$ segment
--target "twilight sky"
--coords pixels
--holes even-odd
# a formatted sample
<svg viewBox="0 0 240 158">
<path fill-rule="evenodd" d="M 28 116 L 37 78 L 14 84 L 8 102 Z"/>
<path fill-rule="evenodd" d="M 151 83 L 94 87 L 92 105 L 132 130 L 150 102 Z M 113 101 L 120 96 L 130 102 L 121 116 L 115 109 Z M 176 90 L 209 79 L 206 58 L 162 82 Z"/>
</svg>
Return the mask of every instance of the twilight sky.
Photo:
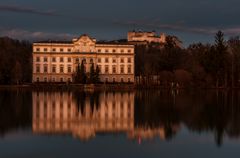
<svg viewBox="0 0 240 158">
<path fill-rule="evenodd" d="M 191 43 L 198 42 L 212 42 L 214 39 L 214 35 L 218 30 L 222 30 L 226 36 L 226 40 L 230 36 L 240 35 L 240 0 L 0 0 L 0 36 L 8 36 L 13 38 L 30 40 L 57 39 L 70 39 L 73 37 L 77 37 L 82 34 L 86 33 L 95 38 L 109 40 L 123 38 L 127 37 L 127 31 L 137 29 L 149 31 L 154 30 L 158 33 L 164 33 L 178 36 L 183 42 L 185 46 Z"/>
</svg>

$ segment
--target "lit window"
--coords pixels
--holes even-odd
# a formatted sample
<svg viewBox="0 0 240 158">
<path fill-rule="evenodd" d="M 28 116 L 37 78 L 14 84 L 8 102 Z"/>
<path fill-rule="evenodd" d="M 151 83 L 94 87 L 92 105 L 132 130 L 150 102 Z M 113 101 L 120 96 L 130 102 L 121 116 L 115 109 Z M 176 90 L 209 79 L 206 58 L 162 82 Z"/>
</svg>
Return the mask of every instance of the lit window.
<svg viewBox="0 0 240 158">
<path fill-rule="evenodd" d="M 63 73 L 64 71 L 64 66 L 62 64 L 60 67 L 60 73 Z"/>
<path fill-rule="evenodd" d="M 56 62 L 56 58 L 54 56 L 52 59 L 52 62 Z"/>
<path fill-rule="evenodd" d="M 131 73 L 131 66 L 128 66 L 128 73 Z"/>
<path fill-rule="evenodd" d="M 105 66 L 105 73 L 109 73 L 109 67 L 107 66 Z"/>
<path fill-rule="evenodd" d="M 112 73 L 116 73 L 116 66 L 113 66 L 112 69 Z"/>
<path fill-rule="evenodd" d="M 123 72 L 124 74 L 124 66 L 121 66 L 120 70 L 122 74 Z"/>
<path fill-rule="evenodd" d="M 46 65 L 44 65 L 44 73 L 47 73 L 48 71 L 48 66 Z"/>
<path fill-rule="evenodd" d="M 105 63 L 108 63 L 109 62 L 108 58 L 105 58 Z"/>
<path fill-rule="evenodd" d="M 52 73 L 56 73 L 56 66 L 54 64 L 52 67 Z"/>
<path fill-rule="evenodd" d="M 39 73 L 40 73 L 40 65 L 36 65 L 36 72 Z"/>
<path fill-rule="evenodd" d="M 48 61 L 47 57 L 44 57 L 44 62 L 47 62 Z"/>
<path fill-rule="evenodd" d="M 71 73 L 72 69 L 70 65 L 68 67 L 68 73 Z"/>
<path fill-rule="evenodd" d="M 120 62 L 123 63 L 124 63 L 124 58 L 121 58 Z"/>
<path fill-rule="evenodd" d="M 40 62 L 40 57 L 36 57 L 36 62 Z"/>
</svg>

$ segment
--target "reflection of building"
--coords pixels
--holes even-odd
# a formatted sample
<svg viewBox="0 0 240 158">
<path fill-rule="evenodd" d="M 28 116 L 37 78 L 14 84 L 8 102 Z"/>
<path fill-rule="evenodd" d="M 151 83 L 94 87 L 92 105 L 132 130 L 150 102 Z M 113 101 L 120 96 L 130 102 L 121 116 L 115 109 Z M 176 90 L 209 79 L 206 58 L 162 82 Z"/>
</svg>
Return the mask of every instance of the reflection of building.
<svg viewBox="0 0 240 158">
<path fill-rule="evenodd" d="M 73 39 L 72 41 L 58 42 L 48 41 L 42 42 L 38 42 L 33 44 L 33 82 L 73 82 L 73 75 L 76 71 L 77 66 L 82 63 L 84 64 L 86 73 L 90 72 L 90 69 L 93 63 L 95 68 L 97 64 L 100 70 L 100 80 L 103 82 L 134 82 L 134 45 L 127 43 L 117 43 L 97 42 L 96 39 L 90 37 L 86 35 L 82 35 L 77 39 Z"/>
<path fill-rule="evenodd" d="M 152 43 L 150 42 L 159 43 L 165 43 L 166 41 L 166 36 L 163 34 L 162 34 L 159 36 L 157 36 L 156 32 L 152 31 L 154 32 L 150 32 L 134 31 L 130 31 L 132 32 L 128 32 L 128 41 L 131 42 L 147 42 Z"/>
<path fill-rule="evenodd" d="M 132 131 L 134 127 L 134 92 L 124 93 L 100 93 L 99 98 L 99 106 L 96 101 L 92 104 L 93 99 L 86 97 L 83 110 L 78 104 L 77 106 L 77 102 L 73 96 L 73 94 L 69 92 L 33 92 L 33 117 L 32 128 L 34 133 L 70 133 L 74 136 L 84 140 L 94 137 L 97 132 L 125 132 Z"/>
</svg>

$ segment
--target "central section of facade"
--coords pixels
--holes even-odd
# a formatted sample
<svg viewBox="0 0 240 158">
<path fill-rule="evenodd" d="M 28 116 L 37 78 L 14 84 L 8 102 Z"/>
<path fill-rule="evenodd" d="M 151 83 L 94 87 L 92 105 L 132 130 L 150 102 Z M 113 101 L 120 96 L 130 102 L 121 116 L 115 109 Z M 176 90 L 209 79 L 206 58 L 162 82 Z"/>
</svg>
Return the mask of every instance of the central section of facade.
<svg viewBox="0 0 240 158">
<path fill-rule="evenodd" d="M 77 39 L 73 39 L 72 41 L 58 42 L 49 41 L 41 42 L 37 42 L 33 44 L 33 82 L 75 82 L 73 77 L 76 72 L 77 68 L 79 64 L 84 63 L 86 73 L 89 73 L 92 65 L 96 66 L 100 69 L 99 76 L 101 82 L 134 82 L 134 45 L 127 43 L 105 42 L 97 42 L 96 39 L 90 37 L 86 35 L 82 35 Z"/>
</svg>

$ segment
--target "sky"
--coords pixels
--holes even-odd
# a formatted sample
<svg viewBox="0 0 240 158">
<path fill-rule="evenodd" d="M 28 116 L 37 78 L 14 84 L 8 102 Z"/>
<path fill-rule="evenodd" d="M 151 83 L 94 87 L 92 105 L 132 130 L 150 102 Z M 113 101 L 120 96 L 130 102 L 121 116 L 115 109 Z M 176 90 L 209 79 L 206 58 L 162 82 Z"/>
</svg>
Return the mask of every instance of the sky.
<svg viewBox="0 0 240 158">
<path fill-rule="evenodd" d="M 69 40 L 83 34 L 87 34 L 99 40 L 110 40 L 127 38 L 127 32 L 132 30 L 155 31 L 159 34 L 164 33 L 168 35 L 176 35 L 183 43 L 186 46 L 192 43 L 202 42 L 203 43 L 210 43 L 214 42 L 214 35 L 219 29 L 224 32 L 226 41 L 229 37 L 240 35 L 240 0 L 0 0 L 0 36 L 7 36 L 18 39 L 35 41 L 42 40 Z"/>
</svg>

